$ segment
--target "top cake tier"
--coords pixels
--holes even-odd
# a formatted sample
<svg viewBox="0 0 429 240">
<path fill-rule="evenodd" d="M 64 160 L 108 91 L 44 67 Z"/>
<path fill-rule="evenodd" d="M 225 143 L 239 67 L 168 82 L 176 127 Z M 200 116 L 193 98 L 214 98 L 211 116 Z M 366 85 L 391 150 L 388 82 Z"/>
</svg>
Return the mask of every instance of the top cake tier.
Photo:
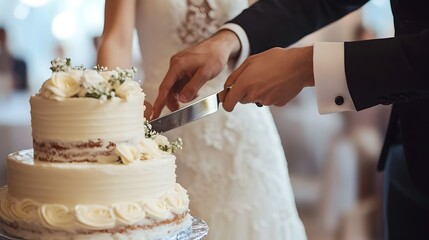
<svg viewBox="0 0 429 240">
<path fill-rule="evenodd" d="M 144 96 L 141 94 L 124 99 L 116 98 L 104 102 L 91 98 L 71 98 L 58 101 L 44 98 L 39 95 L 34 96 L 30 98 L 33 144 L 35 159 L 40 161 L 59 162 L 99 162 L 103 163 L 116 162 L 119 158 L 114 150 L 117 143 L 136 143 L 145 136 L 144 127 L 143 106 Z"/>
<path fill-rule="evenodd" d="M 121 161 L 121 155 L 127 157 L 129 161 L 139 158 L 142 152 L 142 148 L 148 148 L 145 137 L 144 112 L 144 94 L 139 84 L 134 79 L 135 68 L 122 70 L 118 68 L 110 71 L 100 66 L 94 69 L 86 69 L 81 66 L 72 67 L 69 59 L 56 59 L 51 62 L 52 77 L 46 80 L 37 94 L 30 98 L 34 157 L 36 161 L 55 162 L 85 162 L 112 163 Z M 158 147 L 154 142 L 151 146 Z"/>
</svg>

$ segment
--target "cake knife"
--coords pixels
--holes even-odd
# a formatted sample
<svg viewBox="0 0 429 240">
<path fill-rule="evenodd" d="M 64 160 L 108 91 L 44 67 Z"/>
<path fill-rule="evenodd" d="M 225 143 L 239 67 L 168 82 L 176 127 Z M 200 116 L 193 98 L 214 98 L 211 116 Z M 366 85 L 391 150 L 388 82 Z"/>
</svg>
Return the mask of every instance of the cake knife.
<svg viewBox="0 0 429 240">
<path fill-rule="evenodd" d="M 166 115 L 153 120 L 149 122 L 152 127 L 152 129 L 158 132 L 165 132 L 170 130 L 181 126 L 217 112 L 220 108 L 219 104 L 223 101 L 227 92 L 229 88 L 226 88 L 220 92 L 213 94 L 194 102 L 189 105 L 175 111 Z"/>
<path fill-rule="evenodd" d="M 210 95 L 195 102 L 183 108 L 177 110 L 171 113 L 153 120 L 149 122 L 152 127 L 152 129 L 158 132 L 165 132 L 207 116 L 212 114 L 218 111 L 220 102 L 223 102 L 227 93 L 232 86 L 227 87 L 220 92 Z M 254 103 L 259 107 L 264 106 L 258 102 Z"/>
</svg>

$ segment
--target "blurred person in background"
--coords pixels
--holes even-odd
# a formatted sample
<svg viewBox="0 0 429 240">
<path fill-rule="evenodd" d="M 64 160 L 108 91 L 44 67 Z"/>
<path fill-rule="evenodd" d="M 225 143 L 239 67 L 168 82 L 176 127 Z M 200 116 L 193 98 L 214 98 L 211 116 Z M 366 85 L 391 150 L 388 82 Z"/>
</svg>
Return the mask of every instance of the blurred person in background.
<svg viewBox="0 0 429 240">
<path fill-rule="evenodd" d="M 27 73 L 27 66 L 25 61 L 21 59 L 15 57 L 10 53 L 7 42 L 7 32 L 5 28 L 0 27 L 0 84 L 1 92 L 10 92 L 14 90 L 23 91 L 28 90 Z"/>
<path fill-rule="evenodd" d="M 286 160 L 275 124 L 268 108 L 259 108 L 254 105 L 242 105 L 233 113 L 227 113 L 222 109 L 216 113 L 201 120 L 168 132 L 169 136 L 182 137 L 185 147 L 177 153 L 177 170 L 178 182 L 186 188 L 190 196 L 190 206 L 191 214 L 206 221 L 210 228 L 208 239 L 225 240 L 235 240 L 239 239 L 254 240 L 266 239 L 275 240 L 301 240 L 306 239 L 305 231 L 297 212 L 289 178 Z M 145 78 L 142 85 L 147 99 L 151 104 L 155 100 L 160 83 L 168 69 L 171 56 L 185 48 L 191 46 L 215 33 L 224 22 L 233 17 L 249 5 L 248 0 L 215 0 L 125 1 L 107 0 L 105 8 L 105 23 L 98 54 L 98 63 L 103 66 L 114 67 L 130 67 L 133 33 L 136 27 L 139 40 Z M 228 68 L 224 68 L 219 76 L 201 89 L 198 94 L 203 97 L 222 90 L 224 82 L 236 64 L 243 60 L 235 59 Z M 144 112 L 150 114 L 150 104 Z"/>
</svg>

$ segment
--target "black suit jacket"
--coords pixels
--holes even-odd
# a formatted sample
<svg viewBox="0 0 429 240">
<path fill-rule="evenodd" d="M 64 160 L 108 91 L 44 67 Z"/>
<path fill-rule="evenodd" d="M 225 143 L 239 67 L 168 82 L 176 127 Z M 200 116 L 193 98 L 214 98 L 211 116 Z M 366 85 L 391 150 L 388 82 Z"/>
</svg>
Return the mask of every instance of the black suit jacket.
<svg viewBox="0 0 429 240">
<path fill-rule="evenodd" d="M 422 190 L 429 194 L 429 0 L 391 0 L 391 4 L 395 27 L 395 37 L 391 38 L 351 42 L 345 42 L 345 68 L 348 87 L 356 109 L 360 110 L 380 104 L 393 104 L 392 114 L 379 163 L 379 169 L 383 169 L 386 159 L 387 151 L 393 143 L 403 143 L 408 167 L 413 183 Z M 330 23 L 359 8 L 367 2 L 366 0 L 260 0 L 231 21 L 241 26 L 248 36 L 252 54 L 264 51 L 273 47 L 286 47 L 308 34 Z"/>
</svg>

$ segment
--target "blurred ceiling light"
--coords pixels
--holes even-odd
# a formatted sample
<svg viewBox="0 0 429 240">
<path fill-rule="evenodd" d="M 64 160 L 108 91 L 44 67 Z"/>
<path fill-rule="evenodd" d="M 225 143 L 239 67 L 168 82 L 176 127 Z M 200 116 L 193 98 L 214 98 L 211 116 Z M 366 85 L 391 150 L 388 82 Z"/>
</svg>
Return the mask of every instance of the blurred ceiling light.
<svg viewBox="0 0 429 240">
<path fill-rule="evenodd" d="M 48 0 L 20 0 L 20 2 L 30 7 L 34 7 L 35 8 L 40 7 L 44 5 L 50 1 Z"/>
<path fill-rule="evenodd" d="M 15 8 L 13 14 L 15 18 L 21 20 L 25 20 L 28 16 L 30 12 L 30 8 L 26 5 L 19 3 Z"/>
<path fill-rule="evenodd" d="M 64 40 L 68 39 L 74 35 L 75 31 L 75 22 L 72 14 L 66 12 L 62 12 L 55 16 L 52 22 L 51 29 L 53 34 L 56 38 L 60 40 Z"/>
</svg>

